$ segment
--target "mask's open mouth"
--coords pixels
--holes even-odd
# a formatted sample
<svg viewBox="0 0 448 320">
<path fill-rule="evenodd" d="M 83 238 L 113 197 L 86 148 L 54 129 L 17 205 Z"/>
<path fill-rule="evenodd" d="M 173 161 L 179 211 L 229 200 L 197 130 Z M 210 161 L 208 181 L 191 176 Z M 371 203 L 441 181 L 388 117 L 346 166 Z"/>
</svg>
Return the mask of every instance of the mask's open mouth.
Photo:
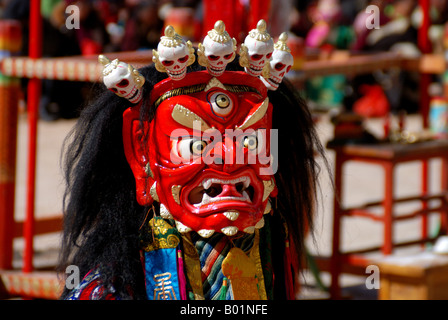
<svg viewBox="0 0 448 320">
<path fill-rule="evenodd" d="M 199 208 L 214 203 L 228 201 L 237 201 L 252 204 L 254 199 L 255 189 L 251 184 L 251 180 L 249 176 L 242 176 L 235 179 L 231 179 L 205 178 L 200 184 L 189 193 L 188 199 L 191 204 L 197 208 Z"/>
<path fill-rule="evenodd" d="M 183 214 L 173 215 L 176 220 L 189 230 L 194 230 L 204 237 L 208 237 L 215 232 L 222 232 L 228 236 L 233 235 L 239 230 L 250 233 L 256 228 L 261 228 L 264 220 L 262 218 L 266 210 L 266 200 L 273 189 L 274 183 L 272 177 L 270 181 L 260 180 L 253 169 L 249 168 L 231 174 L 213 169 L 206 169 L 198 173 L 196 177 L 186 186 L 173 192 L 173 197 L 181 208 Z"/>
</svg>

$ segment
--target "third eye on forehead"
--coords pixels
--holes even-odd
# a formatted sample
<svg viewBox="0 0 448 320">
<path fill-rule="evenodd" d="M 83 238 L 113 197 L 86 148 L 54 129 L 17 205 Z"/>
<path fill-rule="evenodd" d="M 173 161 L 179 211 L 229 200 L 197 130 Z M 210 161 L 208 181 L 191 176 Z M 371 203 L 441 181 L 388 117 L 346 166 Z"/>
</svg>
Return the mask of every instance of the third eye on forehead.
<svg viewBox="0 0 448 320">
<path fill-rule="evenodd" d="M 223 94 L 219 94 L 216 98 L 215 100 L 216 104 L 219 108 L 225 108 L 229 106 L 230 104 L 229 97 Z"/>
</svg>

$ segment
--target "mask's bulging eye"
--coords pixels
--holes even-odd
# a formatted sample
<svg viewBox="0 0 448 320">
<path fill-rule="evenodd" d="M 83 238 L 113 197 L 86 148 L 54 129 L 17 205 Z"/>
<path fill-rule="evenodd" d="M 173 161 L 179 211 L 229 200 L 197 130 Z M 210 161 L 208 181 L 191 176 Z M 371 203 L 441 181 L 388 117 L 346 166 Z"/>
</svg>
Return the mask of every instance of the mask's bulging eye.
<svg viewBox="0 0 448 320">
<path fill-rule="evenodd" d="M 265 133 L 266 132 L 262 129 L 254 131 L 254 132 L 243 137 L 242 143 L 244 148 L 248 150 L 253 153 L 258 154 L 265 148 L 266 148 L 265 142 L 266 140 Z"/>
<path fill-rule="evenodd" d="M 177 143 L 177 155 L 184 159 L 188 160 L 201 155 L 205 150 L 208 144 L 207 141 L 197 139 L 193 138 L 183 138 L 185 139 L 178 140 Z"/>
<path fill-rule="evenodd" d="M 191 154 L 196 155 L 201 155 L 204 151 L 208 143 L 202 140 L 191 140 L 190 144 L 190 148 Z"/>
<path fill-rule="evenodd" d="M 244 137 L 243 142 L 244 147 L 251 151 L 256 150 L 258 146 L 258 140 L 256 135 L 252 135 Z"/>
<path fill-rule="evenodd" d="M 223 94 L 219 94 L 216 98 L 215 101 L 217 106 L 222 109 L 227 108 L 230 104 L 230 98 Z"/>
<path fill-rule="evenodd" d="M 220 92 L 216 92 L 211 95 L 209 99 L 210 105 L 211 103 L 212 110 L 216 115 L 220 116 L 224 116 L 228 115 L 232 112 L 233 108 L 233 103 L 231 99 L 228 95 L 225 94 Z"/>
</svg>

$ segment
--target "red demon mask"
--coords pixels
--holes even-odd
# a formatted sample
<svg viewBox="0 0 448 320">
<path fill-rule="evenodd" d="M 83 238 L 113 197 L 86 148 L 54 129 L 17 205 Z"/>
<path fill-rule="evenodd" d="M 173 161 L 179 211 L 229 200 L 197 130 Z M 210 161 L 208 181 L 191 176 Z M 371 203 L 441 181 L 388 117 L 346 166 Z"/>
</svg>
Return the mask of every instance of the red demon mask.
<svg viewBox="0 0 448 320">
<path fill-rule="evenodd" d="M 262 81 L 243 72 L 227 72 L 217 79 L 204 71 L 189 73 L 181 82 L 167 79 L 157 84 L 151 93 L 150 101 L 152 106 L 156 108 L 155 116 L 152 121 L 141 126 L 139 106 L 132 107 L 125 111 L 123 133 L 126 155 L 136 179 L 137 199 L 141 205 L 148 205 L 157 200 L 160 204 L 161 217 L 174 219 L 180 232 L 197 231 L 201 236 L 208 237 L 215 232 L 221 232 L 230 236 L 240 231 L 253 233 L 255 228 L 263 227 L 263 214 L 270 211 L 269 196 L 275 196 L 276 189 L 273 175 L 272 158 L 270 153 L 272 118 L 272 106 L 267 99 L 267 90 Z"/>
</svg>

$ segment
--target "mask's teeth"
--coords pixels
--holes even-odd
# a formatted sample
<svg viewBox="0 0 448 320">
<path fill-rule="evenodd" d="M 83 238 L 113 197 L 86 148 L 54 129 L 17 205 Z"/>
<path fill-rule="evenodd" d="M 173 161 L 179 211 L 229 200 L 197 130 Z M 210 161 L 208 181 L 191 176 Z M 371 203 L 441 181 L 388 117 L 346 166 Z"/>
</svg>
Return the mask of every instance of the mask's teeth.
<svg viewBox="0 0 448 320">
<path fill-rule="evenodd" d="M 151 187 L 150 190 L 150 194 L 151 196 L 154 200 L 155 201 L 159 202 L 159 198 L 157 192 L 157 182 L 155 181 Z"/>
<path fill-rule="evenodd" d="M 255 226 L 256 229 L 260 229 L 264 226 L 265 222 L 263 217 L 262 216 L 261 220 L 259 220 Z"/>
<path fill-rule="evenodd" d="M 222 214 L 227 218 L 232 221 L 235 221 L 239 216 L 239 212 L 237 211 L 227 211 Z"/>
<path fill-rule="evenodd" d="M 180 193 L 182 186 L 180 185 L 173 185 L 171 188 L 172 196 L 176 203 L 180 205 Z"/>
<path fill-rule="evenodd" d="M 264 211 L 264 214 L 266 214 L 270 213 L 272 208 L 270 200 L 268 200 Z"/>
<path fill-rule="evenodd" d="M 166 207 L 165 205 L 161 204 L 160 207 L 160 216 L 165 219 L 173 219 L 173 217 L 169 211 Z"/>
<path fill-rule="evenodd" d="M 275 185 L 272 179 L 268 181 L 263 181 L 264 188 L 263 197 L 263 201 L 264 201 L 268 198 L 271 193 L 275 188 Z"/>
<path fill-rule="evenodd" d="M 255 227 L 253 226 L 251 226 L 246 228 L 243 230 L 246 234 L 247 233 L 251 234 L 255 232 Z"/>
<path fill-rule="evenodd" d="M 179 232 L 183 233 L 187 233 L 191 231 L 192 229 L 186 226 L 182 223 L 178 221 L 174 222 L 176 223 L 176 228 L 177 228 Z"/>
<path fill-rule="evenodd" d="M 249 177 L 245 177 L 247 178 L 243 181 L 244 187 L 245 189 L 249 187 L 251 182 L 251 181 Z"/>
<path fill-rule="evenodd" d="M 242 192 L 243 197 L 246 201 L 251 202 L 249 194 L 245 191 L 243 191 L 243 194 Z"/>
<path fill-rule="evenodd" d="M 212 181 L 211 179 L 208 179 L 204 181 L 202 185 L 203 185 L 203 188 L 207 190 L 208 189 L 211 187 Z"/>
<path fill-rule="evenodd" d="M 200 236 L 204 238 L 208 238 L 214 234 L 215 232 L 215 230 L 207 229 L 202 229 L 197 232 Z"/>
<path fill-rule="evenodd" d="M 228 236 L 232 236 L 234 235 L 238 232 L 238 228 L 234 226 L 227 226 L 229 227 L 225 227 L 221 229 L 222 233 L 223 233 Z"/>
<path fill-rule="evenodd" d="M 211 198 L 207 193 L 203 193 L 202 200 L 200 203 L 194 204 L 195 207 L 199 207 L 207 204 L 210 203 L 211 199 Z"/>
</svg>

